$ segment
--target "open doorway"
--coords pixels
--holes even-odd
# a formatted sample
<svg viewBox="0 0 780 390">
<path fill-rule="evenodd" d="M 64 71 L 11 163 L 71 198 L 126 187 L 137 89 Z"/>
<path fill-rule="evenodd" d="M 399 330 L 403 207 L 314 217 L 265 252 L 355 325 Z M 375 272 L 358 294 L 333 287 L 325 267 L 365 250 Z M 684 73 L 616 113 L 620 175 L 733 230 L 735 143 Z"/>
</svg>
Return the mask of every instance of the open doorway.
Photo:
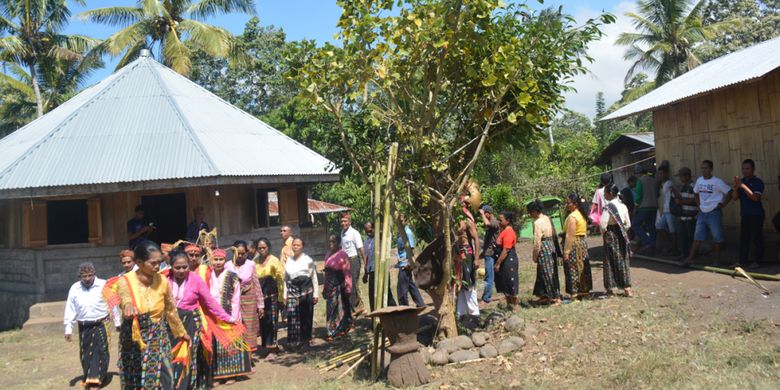
<svg viewBox="0 0 780 390">
<path fill-rule="evenodd" d="M 143 207 L 145 211 L 145 220 L 155 225 L 156 229 L 153 233 L 149 235 L 149 239 L 158 243 L 172 243 L 185 237 L 187 224 L 186 198 L 184 193 L 173 194 L 142 196 L 141 201 Z"/>
</svg>

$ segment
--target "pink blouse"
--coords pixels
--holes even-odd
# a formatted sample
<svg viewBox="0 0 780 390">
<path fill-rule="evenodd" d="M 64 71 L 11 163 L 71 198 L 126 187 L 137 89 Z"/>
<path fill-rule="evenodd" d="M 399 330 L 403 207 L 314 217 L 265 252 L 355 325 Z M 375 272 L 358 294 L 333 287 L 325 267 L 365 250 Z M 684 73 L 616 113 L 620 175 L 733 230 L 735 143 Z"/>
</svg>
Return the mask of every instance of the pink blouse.
<svg viewBox="0 0 780 390">
<path fill-rule="evenodd" d="M 246 260 L 242 265 L 237 267 L 233 261 L 230 261 L 225 264 L 225 269 L 236 273 L 239 277 L 242 293 L 253 288 L 256 293 L 257 308 L 261 312 L 264 308 L 264 296 L 260 287 L 259 280 L 256 276 L 256 263 L 251 260 Z"/>
<path fill-rule="evenodd" d="M 325 262 L 325 267 L 334 270 L 343 272 L 345 285 L 346 293 L 351 293 L 353 283 L 352 281 L 350 269 L 350 259 L 344 250 L 340 249 L 327 258 Z"/>
<path fill-rule="evenodd" d="M 191 272 L 187 276 L 180 286 L 176 281 L 171 271 L 168 279 L 174 300 L 178 308 L 185 310 L 194 310 L 201 307 L 206 311 L 214 315 L 222 321 L 230 322 L 231 318 L 211 295 L 209 290 L 204 282 L 198 276 Z"/>
<path fill-rule="evenodd" d="M 221 301 L 221 294 L 227 273 L 232 272 L 226 269 L 217 276 L 216 272 L 211 272 L 210 290 L 210 294 L 217 302 Z M 235 283 L 234 289 L 230 303 L 231 307 L 231 318 L 237 321 L 241 319 L 240 308 L 240 291 L 241 287 L 240 283 Z"/>
</svg>

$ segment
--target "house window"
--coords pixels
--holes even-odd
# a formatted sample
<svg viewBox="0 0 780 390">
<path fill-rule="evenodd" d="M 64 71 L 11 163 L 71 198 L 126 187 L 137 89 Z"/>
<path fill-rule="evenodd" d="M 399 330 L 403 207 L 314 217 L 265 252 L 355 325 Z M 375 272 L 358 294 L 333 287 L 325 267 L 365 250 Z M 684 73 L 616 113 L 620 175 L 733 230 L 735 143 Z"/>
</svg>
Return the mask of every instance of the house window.
<svg viewBox="0 0 780 390">
<path fill-rule="evenodd" d="M 89 242 L 88 206 L 87 200 L 72 200 L 48 201 L 46 205 L 46 225 L 47 241 L 48 245 L 83 243 Z"/>
<path fill-rule="evenodd" d="M 278 197 L 278 193 L 276 190 L 258 189 L 256 191 L 256 211 L 257 209 L 256 223 L 257 227 L 266 227 L 279 226 L 281 221 L 280 217 Z"/>
</svg>

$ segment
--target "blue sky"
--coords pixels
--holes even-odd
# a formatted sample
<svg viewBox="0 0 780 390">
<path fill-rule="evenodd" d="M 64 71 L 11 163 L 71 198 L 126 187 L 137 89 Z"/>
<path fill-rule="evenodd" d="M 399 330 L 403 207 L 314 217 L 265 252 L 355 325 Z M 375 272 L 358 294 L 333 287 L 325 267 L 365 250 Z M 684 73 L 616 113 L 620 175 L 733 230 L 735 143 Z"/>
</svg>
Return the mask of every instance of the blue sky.
<svg viewBox="0 0 780 390">
<path fill-rule="evenodd" d="M 567 94 L 567 107 L 593 116 L 595 94 L 599 91 L 605 91 L 608 105 L 618 98 L 622 87 L 622 76 L 629 67 L 620 58 L 621 49 L 610 50 L 616 33 L 627 28 L 621 15 L 633 6 L 633 1 L 600 0 L 586 1 L 559 0 L 539 2 L 531 0 L 527 3 L 534 8 L 556 7 L 563 5 L 565 11 L 580 20 L 596 16 L 602 10 L 614 13 L 619 17 L 618 24 L 608 27 L 607 37 L 591 51 L 591 55 L 597 58 L 597 62 L 592 68 L 593 74 L 581 77 L 574 81 L 574 85 L 578 92 Z M 274 25 L 283 29 L 290 40 L 313 39 L 319 42 L 331 40 L 336 30 L 336 23 L 340 14 L 340 9 L 333 0 L 256 0 L 258 17 L 263 25 Z M 87 6 L 83 7 L 69 0 L 74 17 L 66 32 L 73 34 L 82 34 L 98 38 L 106 38 L 117 28 L 81 21 L 76 17 L 80 12 L 90 9 L 123 5 L 135 5 L 135 0 L 87 0 Z M 243 14 L 222 15 L 209 21 L 209 22 L 226 28 L 235 34 L 241 34 L 244 24 L 251 17 Z M 90 83 L 96 82 L 105 77 L 114 70 L 117 59 L 106 58 L 106 68 L 98 71 L 91 78 Z"/>
</svg>

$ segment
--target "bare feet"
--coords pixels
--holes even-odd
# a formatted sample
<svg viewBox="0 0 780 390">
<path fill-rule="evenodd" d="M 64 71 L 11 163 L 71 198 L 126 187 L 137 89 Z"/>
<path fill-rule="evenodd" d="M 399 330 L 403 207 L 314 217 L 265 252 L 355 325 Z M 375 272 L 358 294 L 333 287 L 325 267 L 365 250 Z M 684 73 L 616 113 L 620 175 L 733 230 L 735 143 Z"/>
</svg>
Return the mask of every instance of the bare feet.
<svg viewBox="0 0 780 390">
<path fill-rule="evenodd" d="M 625 291 L 625 296 L 631 298 L 629 297 L 633 297 L 633 293 L 631 288 L 627 288 L 623 291 Z"/>
</svg>

